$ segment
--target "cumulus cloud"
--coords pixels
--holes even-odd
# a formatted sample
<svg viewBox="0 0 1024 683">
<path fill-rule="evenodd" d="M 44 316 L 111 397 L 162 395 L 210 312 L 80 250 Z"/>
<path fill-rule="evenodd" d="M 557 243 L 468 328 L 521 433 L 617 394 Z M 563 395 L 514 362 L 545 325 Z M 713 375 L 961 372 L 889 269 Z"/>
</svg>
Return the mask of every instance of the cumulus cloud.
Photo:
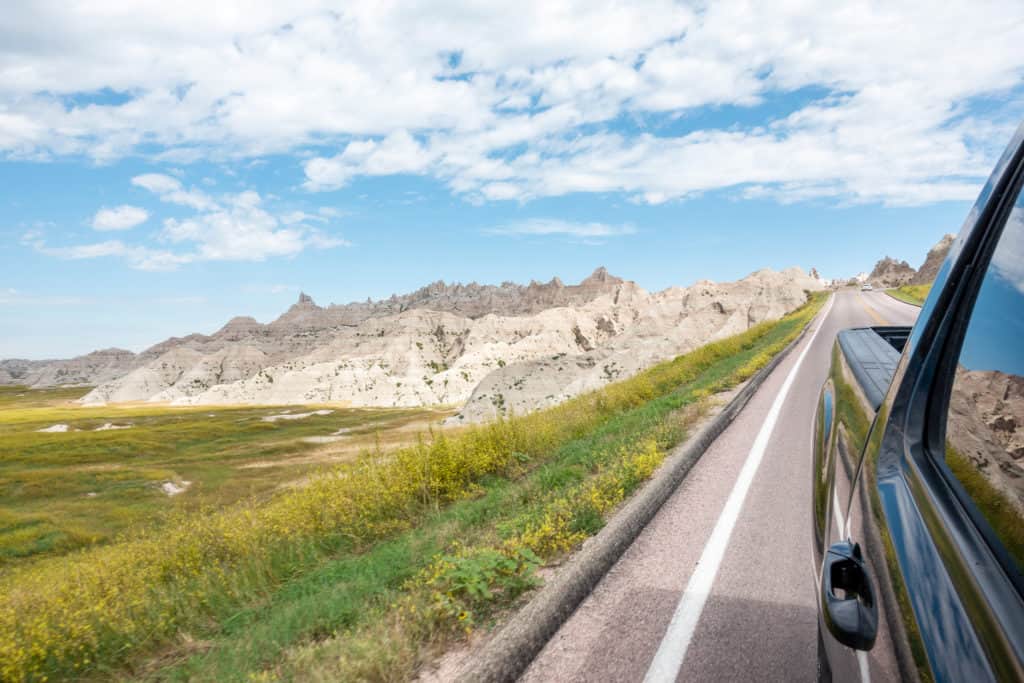
<svg viewBox="0 0 1024 683">
<path fill-rule="evenodd" d="M 387 175 L 422 172 L 432 162 L 432 155 L 403 128 L 378 141 L 364 140 L 349 143 L 341 153 L 331 158 L 317 157 L 305 163 L 304 168 L 306 178 L 305 187 L 313 191 L 336 189 L 346 184 L 349 179 L 357 175 Z"/>
<path fill-rule="evenodd" d="M 200 210 L 210 209 L 215 206 L 215 202 L 204 192 L 195 188 L 187 189 L 177 178 L 164 174 L 150 173 L 136 176 L 132 178 L 131 183 L 136 186 L 143 188 L 157 195 L 162 201 L 186 206 Z"/>
<path fill-rule="evenodd" d="M 209 10 L 208 4 L 186 1 L 120 9 L 93 4 L 22 3 L 7 9 L 0 31 L 0 155 L 39 158 L 84 154 L 102 162 L 133 153 L 172 163 L 293 153 L 307 191 L 337 190 L 358 177 L 409 173 L 430 175 L 470 201 L 521 201 L 573 192 L 624 192 L 637 201 L 658 203 L 721 188 L 738 188 L 737 195 L 791 201 L 828 197 L 845 201 L 920 204 L 972 195 L 1024 109 L 1020 97 L 1024 60 L 1024 6 L 1013 0 L 878 3 L 856 0 L 824 11 L 818 3 L 755 3 L 733 0 L 687 6 L 666 0 L 627 4 L 607 0 L 527 1 L 512 4 L 358 3 L 342 8 L 323 0 Z M 217 210 L 208 194 L 163 174 L 144 174 L 135 182 L 170 202 L 205 212 Z M 723 107 L 746 108 L 766 103 L 766 112 L 718 128 L 700 113 Z M 982 97 L 1003 101 L 1001 107 L 974 105 Z"/>
<path fill-rule="evenodd" d="M 164 221 L 161 239 L 172 244 L 190 244 L 195 250 L 195 259 L 206 260 L 261 261 L 274 256 L 293 256 L 308 247 L 323 249 L 348 245 L 347 241 L 294 222 L 285 228 L 281 219 L 265 209 L 260 195 L 253 191 L 246 191 L 238 194 L 227 196 L 222 204 L 213 209 L 182 220 L 171 218 Z M 292 219 L 295 214 L 287 214 Z"/>
<path fill-rule="evenodd" d="M 149 218 L 149 214 L 145 209 L 129 205 L 122 205 L 112 208 L 101 208 L 94 216 L 91 223 L 92 227 L 99 231 L 114 231 L 127 230 L 142 224 Z"/>
<path fill-rule="evenodd" d="M 185 264 L 204 261 L 263 261 L 269 258 L 294 256 L 307 249 L 326 249 L 349 246 L 349 242 L 318 227 L 312 227 L 309 222 L 323 223 L 327 218 L 294 211 L 279 214 L 269 209 L 260 193 L 249 190 L 214 198 L 194 190 L 187 190 L 181 182 L 169 175 L 148 174 L 134 177 L 131 183 L 157 194 L 162 200 L 198 209 L 190 217 L 165 219 L 157 238 L 159 248 L 113 240 L 77 245 L 55 246 L 47 242 L 44 232 L 36 228 L 22 234 L 21 243 L 41 253 L 67 260 L 78 260 L 114 257 L 124 260 L 130 267 L 141 270 L 160 271 L 174 270 Z M 126 206 L 98 212 L 94 224 L 127 226 L 128 220 L 140 217 L 123 209 L 136 209 Z M 142 211 L 144 221 L 148 216 L 146 211 Z M 117 214 L 113 218 L 104 213 Z"/>
</svg>

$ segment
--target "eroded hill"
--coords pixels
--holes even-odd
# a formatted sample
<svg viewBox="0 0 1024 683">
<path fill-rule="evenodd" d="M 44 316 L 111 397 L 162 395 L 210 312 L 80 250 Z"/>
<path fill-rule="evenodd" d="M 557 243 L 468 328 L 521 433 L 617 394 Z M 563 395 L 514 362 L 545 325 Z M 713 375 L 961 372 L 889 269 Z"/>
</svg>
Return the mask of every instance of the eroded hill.
<svg viewBox="0 0 1024 683">
<path fill-rule="evenodd" d="M 556 279 L 546 283 L 488 285 L 435 283 L 413 293 L 380 301 L 321 307 L 305 294 L 279 318 L 265 325 L 249 317 L 234 318 L 214 334 L 171 338 L 134 356 L 128 352 L 106 352 L 110 362 L 83 361 L 91 356 L 35 366 L 32 385 L 61 384 L 61 367 L 93 368 L 75 373 L 75 382 L 99 384 L 82 401 L 88 403 L 155 401 L 182 404 L 280 404 L 332 402 L 356 406 L 413 406 L 443 404 L 463 406 L 461 420 L 473 421 L 512 411 L 523 413 L 634 374 L 652 364 L 766 320 L 777 318 L 805 303 L 807 291 L 821 288 L 819 281 L 794 268 L 780 273 L 764 269 L 733 283 L 698 282 L 691 286 L 651 293 L 600 268 L 578 285 L 565 285 Z"/>
</svg>

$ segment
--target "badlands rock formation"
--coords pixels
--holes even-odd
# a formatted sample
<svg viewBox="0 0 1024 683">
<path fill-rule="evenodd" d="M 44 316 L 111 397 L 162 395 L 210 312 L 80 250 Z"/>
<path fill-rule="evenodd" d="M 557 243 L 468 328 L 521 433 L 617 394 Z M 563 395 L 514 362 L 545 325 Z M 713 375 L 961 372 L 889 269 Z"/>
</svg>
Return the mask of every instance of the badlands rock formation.
<svg viewBox="0 0 1024 683">
<path fill-rule="evenodd" d="M 0 385 L 21 384 L 36 387 L 44 387 L 62 385 L 95 385 L 122 376 L 135 365 L 136 354 L 126 350 L 113 348 L 93 352 L 89 354 L 66 360 L 52 360 L 34 361 L 19 359 L 0 360 Z"/>
<path fill-rule="evenodd" d="M 461 420 L 475 421 L 513 410 L 520 414 L 633 374 L 651 364 L 781 315 L 804 303 L 807 291 L 821 286 L 798 269 L 758 272 L 734 284 L 705 282 L 652 294 L 601 269 L 578 285 L 566 287 L 556 280 L 542 285 L 491 287 L 435 284 L 409 296 L 373 303 L 321 308 L 305 295 L 279 319 L 265 326 L 249 318 L 237 318 L 213 335 L 172 339 L 139 355 L 144 362 L 121 378 L 104 383 L 85 397 L 84 402 L 147 400 L 189 404 L 257 403 L 269 404 L 333 402 L 357 406 L 412 406 L 434 404 L 464 405 Z"/>
<path fill-rule="evenodd" d="M 917 285 L 924 284 L 930 284 L 935 278 L 939 269 L 944 261 L 955 238 L 953 234 L 946 234 L 930 249 L 921 267 L 917 271 L 905 261 L 899 261 L 887 256 L 877 262 L 870 274 L 862 279 L 859 275 L 857 280 L 870 282 L 873 286 L 883 288 L 892 288 L 907 284 Z"/>
<path fill-rule="evenodd" d="M 25 385 L 37 388 L 61 385 L 100 385 L 122 377 L 135 370 L 143 370 L 134 381 L 141 385 L 139 390 L 119 396 L 112 395 L 110 400 L 135 400 L 149 395 L 147 387 L 155 388 L 180 382 L 185 373 L 184 381 L 196 381 L 197 389 L 208 377 L 217 383 L 250 377 L 260 368 L 317 348 L 333 335 L 328 331 L 340 327 L 352 327 L 371 319 L 392 316 L 418 309 L 449 312 L 472 319 L 488 314 L 511 316 L 534 314 L 548 308 L 581 305 L 623 283 L 600 268 L 578 285 L 565 286 L 556 277 L 547 283 L 531 283 L 525 286 L 507 282 L 497 286 L 472 283 L 447 285 L 440 280 L 410 294 L 380 300 L 319 307 L 305 294 L 281 317 L 266 326 L 250 317 L 236 317 L 212 336 L 192 334 L 183 338 L 171 338 L 136 355 L 123 349 L 109 349 L 67 360 L 32 361 L 21 359 L 0 360 L 0 385 Z M 197 366 L 200 356 L 205 366 Z"/>
<path fill-rule="evenodd" d="M 1018 515 L 1024 515 L 1024 377 L 996 371 L 970 370 L 958 367 L 950 404 L 946 440 L 962 455 L 970 460 L 986 479 L 1016 506 Z"/>
<path fill-rule="evenodd" d="M 898 261 L 887 256 L 878 261 L 868 277 L 868 281 L 875 287 L 890 288 L 908 284 L 917 272 L 905 261 Z"/>
<path fill-rule="evenodd" d="M 578 285 L 565 285 L 556 279 L 544 284 L 487 286 L 434 283 L 414 293 L 381 301 L 319 307 L 305 294 L 279 318 L 265 325 L 249 317 L 235 317 L 214 334 L 171 338 L 136 355 L 113 349 L 66 361 L 4 361 L 0 381 L 38 386 L 71 383 L 99 385 L 82 400 L 86 403 L 153 401 L 181 404 L 264 404 L 337 403 L 354 406 L 462 405 L 461 421 L 475 421 L 511 411 L 523 413 L 631 375 L 652 364 L 784 314 L 805 302 L 806 292 L 822 285 L 799 269 L 759 271 L 738 282 L 718 284 L 706 281 L 653 294 L 600 268 Z"/>
<path fill-rule="evenodd" d="M 759 271 L 737 282 L 719 284 L 702 280 L 687 288 L 673 288 L 650 295 L 634 285 L 618 304 L 609 307 L 606 301 L 597 300 L 581 311 L 588 325 L 575 324 L 572 339 L 564 338 L 563 351 L 531 358 L 524 358 L 486 375 L 472 393 L 461 413 L 464 419 L 473 421 L 492 417 L 495 413 L 512 410 L 519 414 L 559 402 L 612 381 L 628 377 L 653 364 L 691 350 L 706 343 L 738 333 L 762 321 L 776 319 L 805 303 L 807 290 L 821 289 L 820 283 L 795 267 L 779 273 L 768 270 Z"/>
<path fill-rule="evenodd" d="M 941 238 L 939 242 L 930 249 L 924 262 L 915 274 L 911 279 L 910 284 L 916 285 L 927 284 L 933 282 L 953 243 L 955 236 L 951 234 L 946 234 Z"/>
</svg>

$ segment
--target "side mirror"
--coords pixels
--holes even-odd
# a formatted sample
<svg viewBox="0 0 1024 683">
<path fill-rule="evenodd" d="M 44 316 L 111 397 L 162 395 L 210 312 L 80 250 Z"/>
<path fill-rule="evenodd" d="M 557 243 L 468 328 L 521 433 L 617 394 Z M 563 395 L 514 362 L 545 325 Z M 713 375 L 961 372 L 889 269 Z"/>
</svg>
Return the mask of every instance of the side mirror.
<svg viewBox="0 0 1024 683">
<path fill-rule="evenodd" d="M 843 645 L 859 650 L 870 650 L 874 645 L 878 628 L 878 609 L 869 575 L 863 562 L 859 545 L 847 542 L 833 544 L 826 552 L 822 569 L 821 600 L 825 623 L 830 633 Z"/>
</svg>

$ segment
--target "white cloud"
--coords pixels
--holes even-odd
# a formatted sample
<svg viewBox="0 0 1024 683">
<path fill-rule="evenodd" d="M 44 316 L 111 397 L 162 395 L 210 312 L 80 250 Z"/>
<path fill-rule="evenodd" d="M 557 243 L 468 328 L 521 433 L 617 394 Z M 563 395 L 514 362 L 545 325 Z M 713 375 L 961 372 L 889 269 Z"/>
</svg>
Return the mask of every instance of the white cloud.
<svg viewBox="0 0 1024 683">
<path fill-rule="evenodd" d="M 286 225 L 291 225 L 296 223 L 300 223 L 311 218 L 319 218 L 298 210 L 282 214 L 279 218 L 282 223 Z"/>
<path fill-rule="evenodd" d="M 401 173 L 420 173 L 432 162 L 431 154 L 403 128 L 378 141 L 364 140 L 349 143 L 341 153 L 331 158 L 317 157 L 305 163 L 304 168 L 307 179 L 305 187 L 313 191 L 336 189 L 346 184 L 351 177 L 358 175 L 389 175 Z"/>
<path fill-rule="evenodd" d="M 180 180 L 169 175 L 150 173 L 136 176 L 131 179 L 132 184 L 158 195 L 161 201 L 177 204 L 200 210 L 210 209 L 215 206 L 214 201 L 204 192 L 194 188 L 186 190 Z"/>
<path fill-rule="evenodd" d="M 41 253 L 67 260 L 83 260 L 107 257 L 116 257 L 124 259 L 132 268 L 150 271 L 167 271 L 194 260 L 192 256 L 187 254 L 176 254 L 169 251 L 152 249 L 144 246 L 129 245 L 119 240 L 110 240 L 102 242 L 81 245 L 58 247 L 47 246 L 41 238 L 33 243 L 34 248 Z"/>
<path fill-rule="evenodd" d="M 151 173 L 136 176 L 131 179 L 132 184 L 143 188 L 160 195 L 165 195 L 181 190 L 182 186 L 179 180 L 171 176 L 162 174 Z"/>
<path fill-rule="evenodd" d="M 308 221 L 325 222 L 325 217 L 293 211 L 278 215 L 265 207 L 263 197 L 251 190 L 225 195 L 216 199 L 201 193 L 201 201 L 196 201 L 195 190 L 187 190 L 174 177 L 158 174 L 147 174 L 132 178 L 132 184 L 154 192 L 163 200 L 200 209 L 187 218 L 166 218 L 157 237 L 163 248 L 129 244 L 117 239 L 79 245 L 53 246 L 48 243 L 42 230 L 34 229 L 22 234 L 21 243 L 41 253 L 67 260 L 79 260 L 109 257 L 121 258 L 134 269 L 155 271 L 174 270 L 185 264 L 204 261 L 263 261 L 270 257 L 293 256 L 307 249 L 327 249 L 351 245 L 347 240 L 304 224 Z M 123 213 L 119 214 L 122 223 L 128 222 Z M 117 223 L 115 219 L 109 219 L 106 224 Z"/>
<path fill-rule="evenodd" d="M 636 232 L 635 227 L 629 224 L 617 226 L 596 222 L 583 223 L 546 218 L 535 218 L 516 222 L 501 226 L 485 229 L 484 232 L 489 234 L 511 236 L 558 236 L 572 238 L 592 243 L 601 241 L 606 238 L 632 234 Z"/>
<path fill-rule="evenodd" d="M 1024 294 L 1024 210 L 1016 207 L 1008 218 L 998 246 L 993 256 L 992 265 L 996 274 Z"/>
<path fill-rule="evenodd" d="M 531 198 L 575 192 L 618 191 L 649 203 L 733 186 L 785 202 L 821 197 L 910 205 L 964 197 L 979 185 L 1023 108 L 1019 95 L 1024 69 L 1024 6 L 1015 0 L 878 3 L 856 0 L 824 10 L 816 3 L 752 3 L 736 0 L 685 6 L 666 0 L 627 4 L 607 0 L 527 1 L 512 4 L 358 3 L 342 7 L 317 0 L 271 5 L 221 3 L 211 14 L 208 4 L 186 0 L 121 8 L 101 3 L 22 3 L 7 9 L 0 31 L 0 155 L 39 158 L 83 154 L 103 162 L 139 152 L 169 164 L 295 152 L 308 190 L 334 190 L 363 175 L 429 174 L 472 201 Z M 215 210 L 208 195 L 169 176 L 145 174 L 138 183 L 168 201 L 203 211 Z M 754 123 L 708 124 L 714 117 L 691 116 L 718 107 L 746 107 L 796 93 L 799 99 L 774 105 Z M 980 97 L 992 98 L 983 108 L 971 106 Z"/>
<path fill-rule="evenodd" d="M 225 197 L 224 204 L 186 219 L 166 219 L 161 234 L 162 240 L 174 244 L 190 244 L 195 250 L 195 258 L 199 260 L 261 261 L 273 256 L 294 256 L 308 247 L 322 249 L 349 245 L 346 241 L 297 224 L 282 228 L 283 221 L 265 209 L 260 195 L 252 190 Z"/>
<path fill-rule="evenodd" d="M 145 209 L 129 205 L 122 205 L 112 208 L 101 208 L 93 218 L 91 224 L 94 229 L 101 231 L 115 231 L 131 229 L 145 222 L 149 218 L 149 214 Z"/>
</svg>

